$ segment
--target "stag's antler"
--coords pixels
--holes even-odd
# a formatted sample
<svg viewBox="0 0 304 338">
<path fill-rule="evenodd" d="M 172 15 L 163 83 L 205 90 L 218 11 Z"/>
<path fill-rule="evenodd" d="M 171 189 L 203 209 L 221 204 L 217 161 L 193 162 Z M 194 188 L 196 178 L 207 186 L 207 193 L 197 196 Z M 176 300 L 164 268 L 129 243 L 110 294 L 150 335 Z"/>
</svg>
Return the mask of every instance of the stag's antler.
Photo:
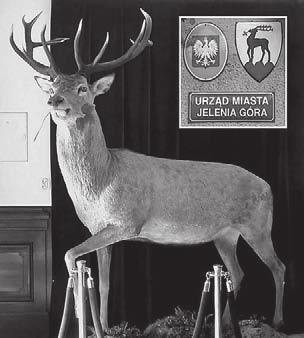
<svg viewBox="0 0 304 338">
<path fill-rule="evenodd" d="M 144 20 L 142 25 L 141 30 L 136 40 L 134 41 L 130 39 L 132 45 L 127 51 L 127 52 L 120 57 L 111 61 L 100 63 L 98 63 L 104 53 L 109 41 L 109 34 L 107 33 L 105 41 L 99 52 L 92 63 L 88 64 L 84 64 L 80 55 L 80 50 L 79 43 L 82 27 L 82 19 L 79 24 L 79 25 L 74 41 L 74 49 L 75 59 L 80 73 L 87 76 L 95 72 L 106 71 L 110 71 L 126 63 L 134 58 L 142 52 L 147 46 L 151 46 L 153 43 L 149 39 L 151 33 L 152 27 L 152 19 L 148 13 L 141 9 L 141 11 L 144 16 Z"/>
<path fill-rule="evenodd" d="M 249 32 L 254 31 L 252 30 L 263 31 L 271 31 L 269 32 L 273 31 L 273 27 L 270 25 L 261 25 L 257 26 L 248 30 L 249 31 L 243 31 L 243 36 L 247 36 Z"/>
<path fill-rule="evenodd" d="M 24 27 L 25 35 L 25 43 L 26 47 L 21 51 L 17 46 L 14 40 L 13 33 L 13 25 L 10 37 L 10 43 L 15 52 L 36 71 L 44 75 L 50 76 L 53 80 L 57 76 L 59 72 L 48 48 L 47 45 L 57 44 L 68 40 L 68 38 L 58 38 L 48 41 L 45 40 L 45 35 L 46 25 L 41 33 L 41 42 L 36 42 L 32 41 L 31 35 L 31 31 L 34 24 L 40 16 L 42 12 L 41 12 L 33 18 L 30 22 L 25 22 L 25 16 L 23 16 L 22 21 Z M 47 56 L 51 66 L 47 66 L 33 59 L 33 52 L 34 48 L 43 46 L 45 52 Z"/>
<path fill-rule="evenodd" d="M 263 24 L 265 25 L 260 25 L 256 27 L 258 29 L 256 30 L 263 31 L 273 31 L 273 27 L 271 25 L 267 25 Z"/>
</svg>

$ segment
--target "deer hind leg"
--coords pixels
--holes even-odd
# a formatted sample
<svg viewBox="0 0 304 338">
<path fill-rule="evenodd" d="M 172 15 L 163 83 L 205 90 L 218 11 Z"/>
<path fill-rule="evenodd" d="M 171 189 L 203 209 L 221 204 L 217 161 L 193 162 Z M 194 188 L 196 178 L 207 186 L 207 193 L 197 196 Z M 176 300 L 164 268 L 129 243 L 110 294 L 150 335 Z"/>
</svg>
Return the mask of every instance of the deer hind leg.
<svg viewBox="0 0 304 338">
<path fill-rule="evenodd" d="M 239 264 L 236 252 L 238 239 L 240 235 L 239 231 L 234 229 L 230 229 L 215 240 L 214 239 L 214 243 L 225 265 L 227 270 L 231 273 L 231 276 L 234 288 L 234 293 L 236 298 L 240 285 L 244 275 L 243 271 Z M 223 316 L 223 323 L 225 324 L 230 322 L 229 307 L 226 305 Z"/>
<path fill-rule="evenodd" d="M 263 61 L 265 54 L 265 47 L 262 46 L 261 48 L 262 50 L 262 55 L 260 61 L 261 63 Z"/>
<path fill-rule="evenodd" d="M 99 283 L 100 305 L 100 318 L 101 324 L 104 330 L 108 329 L 108 299 L 110 283 L 110 273 L 111 253 L 113 247 L 109 246 L 102 249 L 97 250 L 98 267 L 99 273 Z"/>
<path fill-rule="evenodd" d="M 249 60 L 249 62 L 252 62 L 252 57 L 251 56 L 252 52 L 251 54 L 251 49 L 249 48 L 247 49 L 247 53 Z"/>
<path fill-rule="evenodd" d="M 267 46 L 267 50 L 266 48 L 268 55 L 268 62 L 270 62 L 271 56 L 269 48 Z"/>
<path fill-rule="evenodd" d="M 264 51 L 265 49 L 268 55 L 268 62 L 270 62 L 270 58 L 271 54 L 270 56 L 269 43 L 267 39 L 265 42 Z"/>
<path fill-rule="evenodd" d="M 276 294 L 276 300 L 275 311 L 273 320 L 273 324 L 276 328 L 280 327 L 283 323 L 283 304 L 284 282 L 285 267 L 274 251 L 273 245 L 271 237 L 272 216 L 272 212 L 269 211 L 266 223 L 266 227 L 256 228 L 256 225 L 251 225 L 253 226 L 247 228 L 247 231 L 241 231 L 242 236 L 260 258 L 267 266 L 270 270 L 273 276 L 275 282 Z"/>
</svg>

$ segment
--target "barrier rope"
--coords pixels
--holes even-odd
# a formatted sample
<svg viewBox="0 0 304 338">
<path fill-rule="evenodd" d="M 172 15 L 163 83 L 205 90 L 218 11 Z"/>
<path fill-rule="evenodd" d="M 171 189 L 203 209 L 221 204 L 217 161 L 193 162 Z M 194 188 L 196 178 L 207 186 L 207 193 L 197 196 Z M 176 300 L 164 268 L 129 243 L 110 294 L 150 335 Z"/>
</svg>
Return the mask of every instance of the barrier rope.
<svg viewBox="0 0 304 338">
<path fill-rule="evenodd" d="M 209 272 L 207 272 L 206 277 L 206 279 L 202 293 L 199 309 L 195 326 L 192 338 L 198 338 L 200 335 L 203 328 L 203 323 L 205 316 L 206 318 L 206 313 L 210 292 L 210 277 L 211 277 Z"/>
<path fill-rule="evenodd" d="M 104 338 L 104 336 L 101 324 L 99 318 L 99 314 L 97 302 L 96 291 L 94 286 L 94 282 L 89 269 L 89 276 L 87 280 L 87 284 L 89 297 L 89 300 L 91 311 L 95 332 L 97 338 Z"/>
<path fill-rule="evenodd" d="M 73 278 L 71 275 L 68 280 L 65 299 L 64 308 L 62 319 L 58 336 L 58 338 L 64 338 L 66 337 L 69 324 L 71 316 L 72 309 L 73 293 Z"/>
</svg>

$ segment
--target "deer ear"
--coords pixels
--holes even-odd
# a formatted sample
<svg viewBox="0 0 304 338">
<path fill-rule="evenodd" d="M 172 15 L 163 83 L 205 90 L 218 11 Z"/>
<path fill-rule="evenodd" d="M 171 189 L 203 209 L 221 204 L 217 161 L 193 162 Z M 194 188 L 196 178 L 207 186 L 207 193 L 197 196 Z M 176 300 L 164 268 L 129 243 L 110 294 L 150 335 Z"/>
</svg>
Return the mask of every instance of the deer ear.
<svg viewBox="0 0 304 338">
<path fill-rule="evenodd" d="M 106 93 L 110 88 L 114 80 L 115 76 L 114 74 L 110 74 L 97 80 L 97 81 L 92 84 L 92 91 L 95 97 L 96 96 Z"/>
<path fill-rule="evenodd" d="M 34 76 L 34 78 L 40 88 L 45 92 L 49 94 L 51 86 L 52 86 L 52 82 L 45 78 L 43 78 L 38 76 Z"/>
</svg>

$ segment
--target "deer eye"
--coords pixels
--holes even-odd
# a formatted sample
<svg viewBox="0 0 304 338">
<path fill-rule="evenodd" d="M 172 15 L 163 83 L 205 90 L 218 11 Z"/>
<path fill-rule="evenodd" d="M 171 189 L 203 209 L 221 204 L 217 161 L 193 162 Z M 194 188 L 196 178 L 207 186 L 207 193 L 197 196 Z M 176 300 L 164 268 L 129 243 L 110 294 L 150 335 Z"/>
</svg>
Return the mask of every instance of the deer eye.
<svg viewBox="0 0 304 338">
<path fill-rule="evenodd" d="M 50 88 L 49 90 L 49 94 L 52 95 L 54 95 L 55 92 L 54 92 L 53 88 Z"/>
<path fill-rule="evenodd" d="M 87 92 L 87 87 L 85 86 L 80 86 L 78 89 L 78 94 L 84 93 Z"/>
</svg>

